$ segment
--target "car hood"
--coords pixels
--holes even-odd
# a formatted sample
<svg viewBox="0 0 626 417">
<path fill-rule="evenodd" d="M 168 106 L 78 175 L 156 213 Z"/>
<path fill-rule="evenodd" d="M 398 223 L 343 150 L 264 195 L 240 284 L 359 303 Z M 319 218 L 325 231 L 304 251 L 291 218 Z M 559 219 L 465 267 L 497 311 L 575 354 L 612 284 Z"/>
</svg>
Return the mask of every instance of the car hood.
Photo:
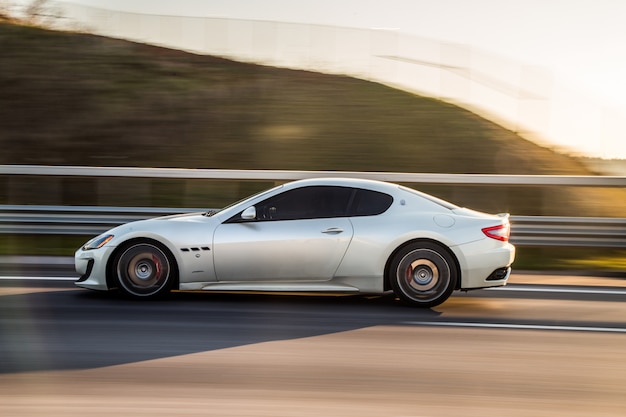
<svg viewBox="0 0 626 417">
<path fill-rule="evenodd" d="M 186 214 L 160 217 L 136 221 L 120 225 L 108 231 L 116 237 L 110 242 L 110 246 L 115 246 L 126 240 L 136 237 L 141 237 L 156 238 L 160 237 L 170 241 L 175 245 L 182 244 L 186 242 L 204 242 L 208 236 L 212 236 L 212 230 L 219 222 L 219 218 L 205 216 L 201 213 Z"/>
<path fill-rule="evenodd" d="M 207 219 L 211 217 L 206 215 L 205 213 L 198 212 L 196 213 L 190 213 L 180 214 L 165 216 L 149 219 L 151 221 L 165 221 L 186 222 L 201 222 L 206 223 Z"/>
<path fill-rule="evenodd" d="M 206 216 L 202 213 L 189 213 L 186 214 L 163 216 L 126 223 L 118 226 L 110 230 L 110 232 L 117 235 L 121 235 L 132 232 L 142 231 L 165 232 L 163 231 L 173 232 L 177 231 L 198 229 L 198 223 L 209 225 L 219 222 L 215 217 L 210 216 Z"/>
</svg>

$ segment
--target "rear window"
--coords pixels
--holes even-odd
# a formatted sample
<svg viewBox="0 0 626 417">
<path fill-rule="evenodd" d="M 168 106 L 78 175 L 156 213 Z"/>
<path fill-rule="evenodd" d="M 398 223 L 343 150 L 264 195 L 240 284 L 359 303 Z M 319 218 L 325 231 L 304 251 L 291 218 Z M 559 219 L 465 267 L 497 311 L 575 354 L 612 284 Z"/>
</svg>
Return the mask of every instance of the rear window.
<svg viewBox="0 0 626 417">
<path fill-rule="evenodd" d="M 389 208 L 393 202 L 393 197 L 383 193 L 375 191 L 362 189 L 356 189 L 354 200 L 352 206 L 352 216 L 368 216 L 381 214 Z"/>
</svg>

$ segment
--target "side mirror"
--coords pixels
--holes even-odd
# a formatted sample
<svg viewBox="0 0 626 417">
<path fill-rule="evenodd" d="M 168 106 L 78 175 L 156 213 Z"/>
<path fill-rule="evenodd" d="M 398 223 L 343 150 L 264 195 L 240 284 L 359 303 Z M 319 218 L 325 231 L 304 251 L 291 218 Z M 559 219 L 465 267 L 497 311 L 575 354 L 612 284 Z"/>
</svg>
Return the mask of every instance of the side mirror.
<svg viewBox="0 0 626 417">
<path fill-rule="evenodd" d="M 242 212 L 241 217 L 244 220 L 255 220 L 256 218 L 256 210 L 255 206 L 250 206 L 252 207 L 249 207 Z"/>
</svg>

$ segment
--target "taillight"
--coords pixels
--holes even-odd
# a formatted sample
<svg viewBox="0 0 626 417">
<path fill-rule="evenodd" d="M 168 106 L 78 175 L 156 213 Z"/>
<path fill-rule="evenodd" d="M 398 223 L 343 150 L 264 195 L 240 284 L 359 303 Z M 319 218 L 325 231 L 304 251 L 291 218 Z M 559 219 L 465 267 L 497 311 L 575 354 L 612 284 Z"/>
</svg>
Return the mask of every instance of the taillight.
<svg viewBox="0 0 626 417">
<path fill-rule="evenodd" d="M 483 228 L 482 231 L 487 237 L 501 241 L 506 242 L 509 240 L 510 234 L 510 223 L 506 223 L 501 225 Z"/>
</svg>

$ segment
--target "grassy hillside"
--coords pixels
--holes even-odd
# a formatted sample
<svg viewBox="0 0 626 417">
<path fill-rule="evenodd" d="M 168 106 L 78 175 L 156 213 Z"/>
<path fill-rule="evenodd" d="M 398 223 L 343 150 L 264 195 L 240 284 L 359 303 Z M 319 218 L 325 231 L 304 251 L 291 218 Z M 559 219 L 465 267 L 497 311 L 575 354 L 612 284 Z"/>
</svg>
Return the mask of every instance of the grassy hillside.
<svg viewBox="0 0 626 417">
<path fill-rule="evenodd" d="M 320 169 L 503 173 L 513 174 L 542 173 L 567 174 L 587 173 L 579 163 L 520 139 L 514 134 L 454 106 L 356 79 L 257 66 L 99 37 L 47 31 L 35 28 L 3 24 L 0 28 L 0 82 L 2 86 L 0 121 L 0 143 L 5 150 L 0 157 L 2 163 L 71 164 L 274 169 Z"/>
<path fill-rule="evenodd" d="M 351 78 L 253 65 L 90 35 L 58 32 L 0 22 L 0 148 L 0 164 L 37 164 L 253 169 L 333 170 L 515 174 L 591 174 L 580 161 L 535 145 L 498 126 L 458 107 L 377 84 Z M 221 184 L 187 182 L 184 186 L 166 181 L 111 181 L 87 179 L 4 179 L 2 185 L 6 190 L 2 203 L 25 204 L 66 204 L 222 206 L 252 189 L 237 185 L 234 191 Z M 463 205 L 490 211 L 509 211 L 520 214 L 626 215 L 626 199 L 622 190 L 564 190 L 549 188 L 464 187 L 420 187 Z"/>
</svg>

